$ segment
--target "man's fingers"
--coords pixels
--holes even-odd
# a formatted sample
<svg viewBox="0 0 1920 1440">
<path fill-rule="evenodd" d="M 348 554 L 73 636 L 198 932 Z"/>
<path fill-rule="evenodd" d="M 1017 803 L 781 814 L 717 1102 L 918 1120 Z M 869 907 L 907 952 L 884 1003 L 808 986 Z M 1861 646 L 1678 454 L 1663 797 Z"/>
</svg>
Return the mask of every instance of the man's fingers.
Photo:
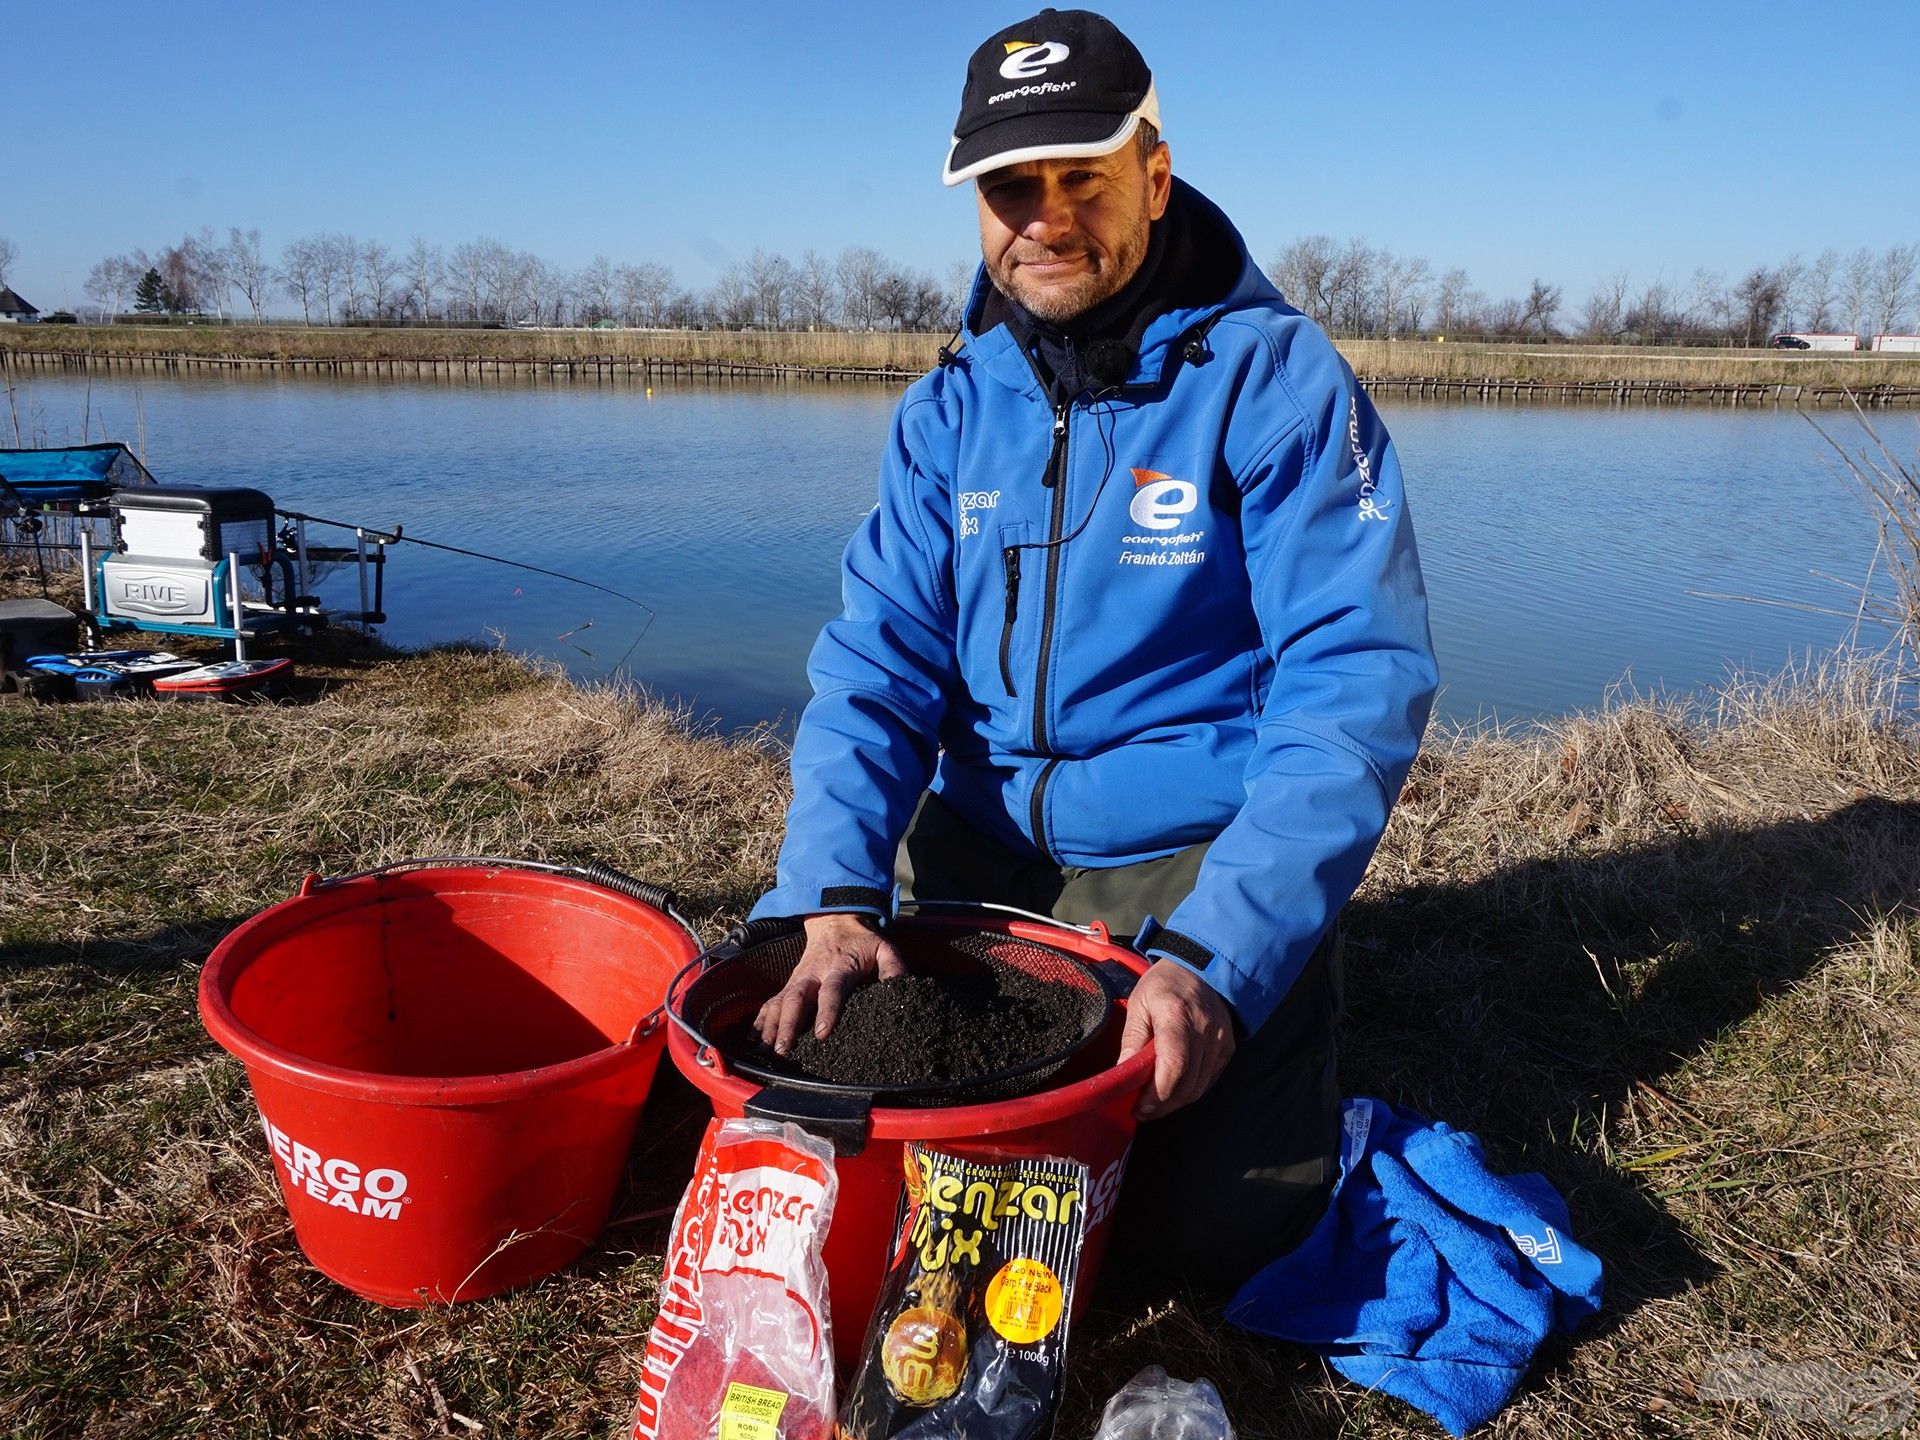
<svg viewBox="0 0 1920 1440">
<path fill-rule="evenodd" d="M 777 1037 L 780 1012 L 781 995 L 777 993 L 761 1006 L 755 1017 L 754 1026 L 756 1032 L 763 1043 L 771 1045 Z"/>
<path fill-rule="evenodd" d="M 875 948 L 878 975 L 880 979 L 904 978 L 909 972 L 895 947 L 887 940 L 879 939 Z"/>
<path fill-rule="evenodd" d="M 1143 1049 L 1152 1039 L 1153 1027 L 1147 1011 L 1143 1006 L 1131 1005 L 1127 1007 L 1126 1020 L 1120 1044 L 1119 1061 L 1124 1062 Z"/>
<path fill-rule="evenodd" d="M 831 1034 L 838 1021 L 846 998 L 857 986 L 861 977 L 851 966 L 844 963 L 823 977 L 818 987 L 818 999 L 813 1030 L 817 1039 L 824 1040 Z"/>
<path fill-rule="evenodd" d="M 1184 1107 L 1199 1099 L 1209 1089 L 1224 1067 L 1224 1057 L 1220 1052 L 1219 1037 L 1209 1036 L 1203 1043 L 1194 1045 L 1190 1052 L 1189 1060 L 1162 1112 L 1167 1113 Z"/>
<path fill-rule="evenodd" d="M 783 1056 L 789 1053 L 814 1005 L 816 997 L 821 988 L 820 982 L 810 977 L 799 976 L 781 993 L 782 1010 L 774 1046 L 777 1053 Z"/>
<path fill-rule="evenodd" d="M 1192 1036 L 1170 1016 L 1154 1016 L 1153 1033 L 1156 1046 L 1156 1058 L 1153 1082 L 1138 1111 L 1143 1118 L 1152 1117 L 1168 1109 L 1188 1064 L 1192 1042 Z"/>
</svg>

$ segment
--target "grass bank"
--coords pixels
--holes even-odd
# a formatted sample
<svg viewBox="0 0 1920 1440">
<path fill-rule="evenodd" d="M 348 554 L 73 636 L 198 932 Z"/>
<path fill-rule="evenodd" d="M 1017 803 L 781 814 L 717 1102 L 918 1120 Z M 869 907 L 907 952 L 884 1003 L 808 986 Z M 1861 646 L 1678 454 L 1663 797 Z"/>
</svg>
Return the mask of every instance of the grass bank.
<svg viewBox="0 0 1920 1440">
<path fill-rule="evenodd" d="M 919 372 L 931 367 L 946 334 L 748 332 L 435 330 L 180 326 L 56 326 L 0 327 L 0 350 L 130 357 L 184 356 L 249 361 L 425 362 L 458 359 L 535 362 L 599 359 L 714 362 Z M 1531 381 L 1540 384 L 1652 381 L 1693 386 L 1920 386 L 1920 356 L 1845 355 L 1763 350 L 1744 351 L 1508 343 L 1345 340 L 1338 345 L 1362 378 L 1383 381 L 1418 379 Z"/>
<path fill-rule="evenodd" d="M 23 1436 L 463 1435 L 607 1436 L 628 1414 L 667 1221 L 699 1117 L 683 1092 L 662 1093 L 608 1235 L 575 1269 L 523 1292 L 460 1308 L 398 1313 L 359 1302 L 306 1268 L 294 1246 L 240 1070 L 201 1034 L 192 1000 L 199 964 L 222 932 L 314 871 L 337 873 L 396 856 L 468 852 L 597 857 L 678 889 L 709 931 L 739 914 L 771 876 L 787 784 L 777 746 L 691 735 L 671 713 L 630 695 L 578 687 L 502 654 L 342 652 L 309 667 L 303 702 L 279 707 L 0 704 L 0 1431 Z M 1553 1349 L 1490 1436 L 1822 1436 L 1815 1381 L 1912 1401 L 1920 1376 L 1910 1317 L 1920 1309 L 1920 740 L 1868 667 L 1837 665 L 1784 682 L 1734 688 L 1693 708 L 1631 700 L 1534 730 L 1436 735 L 1410 781 L 1350 919 L 1350 1024 L 1342 1083 L 1481 1133 L 1499 1169 L 1542 1169 L 1570 1200 L 1576 1234 L 1608 1263 L 1608 1309 L 1573 1345 Z M 1129 1292 L 1118 1273 L 1076 1344 L 1064 1440 L 1085 1440 L 1102 1399 L 1146 1362 L 1217 1380 L 1243 1437 L 1414 1437 L 1440 1433 L 1393 1402 L 1346 1387 L 1304 1353 L 1221 1329 L 1191 1295 Z M 1748 1351 L 1813 1380 L 1723 1383 Z"/>
</svg>

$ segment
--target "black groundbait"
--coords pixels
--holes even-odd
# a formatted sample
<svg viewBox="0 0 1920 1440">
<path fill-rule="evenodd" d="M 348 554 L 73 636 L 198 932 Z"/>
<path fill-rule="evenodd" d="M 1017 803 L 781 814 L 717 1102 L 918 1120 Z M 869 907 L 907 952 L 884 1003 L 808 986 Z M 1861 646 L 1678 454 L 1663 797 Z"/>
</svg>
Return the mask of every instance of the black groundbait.
<svg viewBox="0 0 1920 1440">
<path fill-rule="evenodd" d="M 836 1432 L 837 1440 L 1025 1440 L 1048 1433 L 1063 1375 L 1074 1286 L 1085 1229 L 1086 1165 L 1048 1156 L 977 1162 L 912 1145 L 905 1148 L 907 1183 L 898 1239 Z"/>
</svg>

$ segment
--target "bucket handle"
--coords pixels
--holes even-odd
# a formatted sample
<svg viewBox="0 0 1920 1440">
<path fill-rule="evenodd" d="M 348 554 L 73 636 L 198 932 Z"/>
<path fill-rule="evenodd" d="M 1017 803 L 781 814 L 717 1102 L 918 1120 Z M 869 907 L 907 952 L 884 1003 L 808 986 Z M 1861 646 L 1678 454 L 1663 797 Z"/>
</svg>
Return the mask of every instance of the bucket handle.
<svg viewBox="0 0 1920 1440">
<path fill-rule="evenodd" d="M 1107 925 L 1098 921 L 1084 925 L 1012 906 L 992 902 L 943 899 L 931 899 L 903 899 L 896 904 L 896 912 L 935 910 L 941 909 L 966 912 L 987 911 L 1011 915 L 1094 939 L 1103 945 L 1112 941 Z"/>
<path fill-rule="evenodd" d="M 740 948 L 730 936 L 728 941 L 710 950 L 706 950 L 681 967 L 669 982 L 662 1008 L 666 1019 L 685 1033 L 693 1043 L 695 1061 L 704 1068 L 710 1069 L 723 1078 L 729 1073 L 718 1048 L 684 1016 L 680 992 L 689 979 L 699 974 L 710 962 Z"/>
<path fill-rule="evenodd" d="M 670 889 L 634 878 L 600 861 L 592 859 L 580 865 L 565 865 L 524 859 L 493 856 L 451 855 L 397 860 L 340 876 L 326 877 L 311 873 L 303 879 L 298 893 L 303 898 L 319 889 L 329 888 L 357 880 L 410 869 L 467 866 L 538 871 L 579 878 L 633 898 L 667 915 L 702 949 L 706 943 L 697 929 L 677 909 L 677 897 Z"/>
</svg>

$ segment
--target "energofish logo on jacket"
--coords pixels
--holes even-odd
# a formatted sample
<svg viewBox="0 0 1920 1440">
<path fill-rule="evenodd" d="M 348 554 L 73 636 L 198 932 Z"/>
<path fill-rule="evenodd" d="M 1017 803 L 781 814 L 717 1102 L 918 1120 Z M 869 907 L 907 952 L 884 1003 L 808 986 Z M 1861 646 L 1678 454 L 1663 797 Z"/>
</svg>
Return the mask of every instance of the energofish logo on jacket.
<svg viewBox="0 0 1920 1440">
<path fill-rule="evenodd" d="M 1349 413 L 1349 441 L 1360 482 L 1357 504 L 1357 516 L 1361 521 L 1389 519 L 1385 512 L 1391 507 L 1391 500 L 1376 500 L 1375 495 L 1377 483 L 1373 475 L 1370 458 L 1361 440 L 1356 396 L 1350 396 Z"/>
<path fill-rule="evenodd" d="M 1120 564 L 1160 566 L 1197 564 L 1205 558 L 1199 546 L 1205 531 L 1183 532 L 1184 519 L 1198 508 L 1199 494 L 1196 484 L 1158 471 L 1136 467 L 1131 469 L 1136 489 L 1127 511 L 1134 525 L 1153 533 L 1123 535 Z"/>
</svg>

